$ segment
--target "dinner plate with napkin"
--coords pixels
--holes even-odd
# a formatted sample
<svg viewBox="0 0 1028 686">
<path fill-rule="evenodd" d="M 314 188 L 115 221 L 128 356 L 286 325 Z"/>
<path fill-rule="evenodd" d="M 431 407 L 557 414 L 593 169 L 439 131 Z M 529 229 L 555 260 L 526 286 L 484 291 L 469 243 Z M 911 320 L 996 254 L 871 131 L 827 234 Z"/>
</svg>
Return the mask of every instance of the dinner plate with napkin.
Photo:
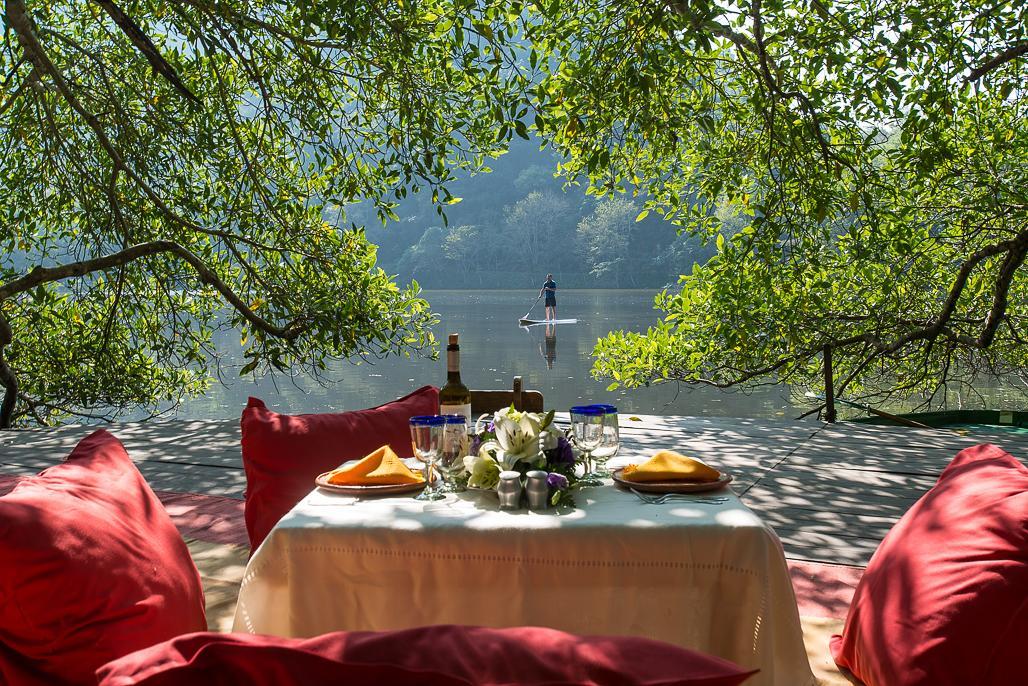
<svg viewBox="0 0 1028 686">
<path fill-rule="evenodd" d="M 676 492 L 701 492 L 720 489 L 732 481 L 732 476 L 715 469 L 700 459 L 669 450 L 660 450 L 649 459 L 639 464 L 631 464 L 613 472 L 613 480 L 619 485 L 639 491 L 667 493 Z"/>
<path fill-rule="evenodd" d="M 327 490 L 352 494 L 367 494 L 378 493 L 382 494 L 412 492 L 422 489 L 426 484 L 424 475 L 408 467 L 387 444 L 379 448 L 360 460 L 319 475 L 315 481 L 318 486 Z"/>
</svg>

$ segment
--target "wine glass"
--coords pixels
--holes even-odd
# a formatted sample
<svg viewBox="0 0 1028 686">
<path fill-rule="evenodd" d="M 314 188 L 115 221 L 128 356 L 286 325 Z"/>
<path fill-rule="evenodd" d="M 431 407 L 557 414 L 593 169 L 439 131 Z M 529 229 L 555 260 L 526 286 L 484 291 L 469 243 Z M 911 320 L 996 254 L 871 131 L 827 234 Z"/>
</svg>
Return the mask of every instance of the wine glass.
<svg viewBox="0 0 1028 686">
<path fill-rule="evenodd" d="M 439 469 L 444 481 L 443 492 L 456 492 L 463 489 L 456 484 L 455 479 L 464 469 L 464 458 L 468 452 L 469 442 L 467 418 L 462 415 L 443 415 L 445 421 L 441 452 L 439 460 Z"/>
<path fill-rule="evenodd" d="M 442 416 L 432 415 L 430 416 L 415 416 L 409 420 L 413 450 L 416 458 L 427 466 L 426 475 L 426 488 L 414 499 L 422 501 L 432 501 L 441 499 L 445 497 L 434 485 L 433 467 L 438 459 L 442 448 L 446 419 Z"/>
<path fill-rule="evenodd" d="M 583 454 L 586 472 L 578 483 L 582 486 L 598 486 L 603 484 L 591 470 L 591 460 L 593 451 L 600 447 L 603 436 L 603 419 L 605 411 L 593 405 L 571 407 L 570 413 L 574 444 Z"/>
<path fill-rule="evenodd" d="M 597 404 L 595 407 L 604 411 L 602 422 L 602 436 L 599 446 L 592 451 L 591 455 L 595 462 L 596 468 L 592 475 L 600 478 L 609 478 L 610 472 L 606 467 L 607 461 L 618 453 L 620 447 L 619 430 L 619 420 L 616 406 Z"/>
</svg>

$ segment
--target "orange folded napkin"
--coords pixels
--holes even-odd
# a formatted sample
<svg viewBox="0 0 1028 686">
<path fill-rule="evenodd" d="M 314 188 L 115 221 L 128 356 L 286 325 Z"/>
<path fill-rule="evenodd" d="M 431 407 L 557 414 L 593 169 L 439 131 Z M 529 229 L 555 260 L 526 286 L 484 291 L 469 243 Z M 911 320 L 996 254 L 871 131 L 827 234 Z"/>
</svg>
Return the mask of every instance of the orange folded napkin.
<svg viewBox="0 0 1028 686">
<path fill-rule="evenodd" d="M 424 477 L 420 474 L 409 469 L 388 445 L 384 445 L 356 463 L 330 472 L 327 482 L 338 485 L 392 485 L 418 483 L 424 481 Z"/>
<path fill-rule="evenodd" d="M 720 472 L 698 459 L 682 455 L 673 451 L 661 450 L 646 462 L 638 465 L 629 465 L 624 468 L 621 478 L 630 481 L 640 482 L 679 481 L 709 482 L 718 480 L 721 476 Z"/>
</svg>

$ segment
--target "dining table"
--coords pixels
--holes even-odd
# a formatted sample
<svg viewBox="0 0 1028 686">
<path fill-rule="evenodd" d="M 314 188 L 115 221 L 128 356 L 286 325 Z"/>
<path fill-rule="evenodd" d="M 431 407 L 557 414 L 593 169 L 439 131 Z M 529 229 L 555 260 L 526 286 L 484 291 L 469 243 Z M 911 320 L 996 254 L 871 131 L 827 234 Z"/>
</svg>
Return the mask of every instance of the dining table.
<svg viewBox="0 0 1028 686">
<path fill-rule="evenodd" d="M 794 592 L 780 541 L 773 531 L 728 488 L 652 503 L 606 480 L 601 486 L 578 489 L 573 506 L 537 510 L 500 510 L 495 493 L 470 491 L 449 494 L 441 501 L 417 501 L 410 494 L 370 497 L 333 493 L 316 487 L 282 519 L 250 559 L 243 578 L 234 618 L 233 631 L 306 638 L 339 630 L 387 630 L 439 624 L 457 624 L 495 627 L 542 626 L 584 635 L 629 635 L 656 639 L 730 660 L 743 667 L 760 670 L 747 684 L 802 686 L 815 683 L 807 658 Z"/>
</svg>

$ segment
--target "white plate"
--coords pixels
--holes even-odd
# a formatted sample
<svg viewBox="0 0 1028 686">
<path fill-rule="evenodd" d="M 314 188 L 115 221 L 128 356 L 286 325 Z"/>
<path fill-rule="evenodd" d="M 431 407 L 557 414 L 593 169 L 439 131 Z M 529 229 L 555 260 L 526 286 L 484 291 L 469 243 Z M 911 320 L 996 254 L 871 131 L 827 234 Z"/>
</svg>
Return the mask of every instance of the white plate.
<svg viewBox="0 0 1028 686">
<path fill-rule="evenodd" d="M 718 480 L 705 482 L 680 480 L 674 480 L 650 482 L 640 482 L 632 481 L 622 478 L 624 467 L 613 472 L 612 477 L 615 483 L 623 488 L 628 488 L 647 493 L 699 493 L 717 490 L 726 487 L 734 478 L 729 474 L 723 472 Z"/>
</svg>

